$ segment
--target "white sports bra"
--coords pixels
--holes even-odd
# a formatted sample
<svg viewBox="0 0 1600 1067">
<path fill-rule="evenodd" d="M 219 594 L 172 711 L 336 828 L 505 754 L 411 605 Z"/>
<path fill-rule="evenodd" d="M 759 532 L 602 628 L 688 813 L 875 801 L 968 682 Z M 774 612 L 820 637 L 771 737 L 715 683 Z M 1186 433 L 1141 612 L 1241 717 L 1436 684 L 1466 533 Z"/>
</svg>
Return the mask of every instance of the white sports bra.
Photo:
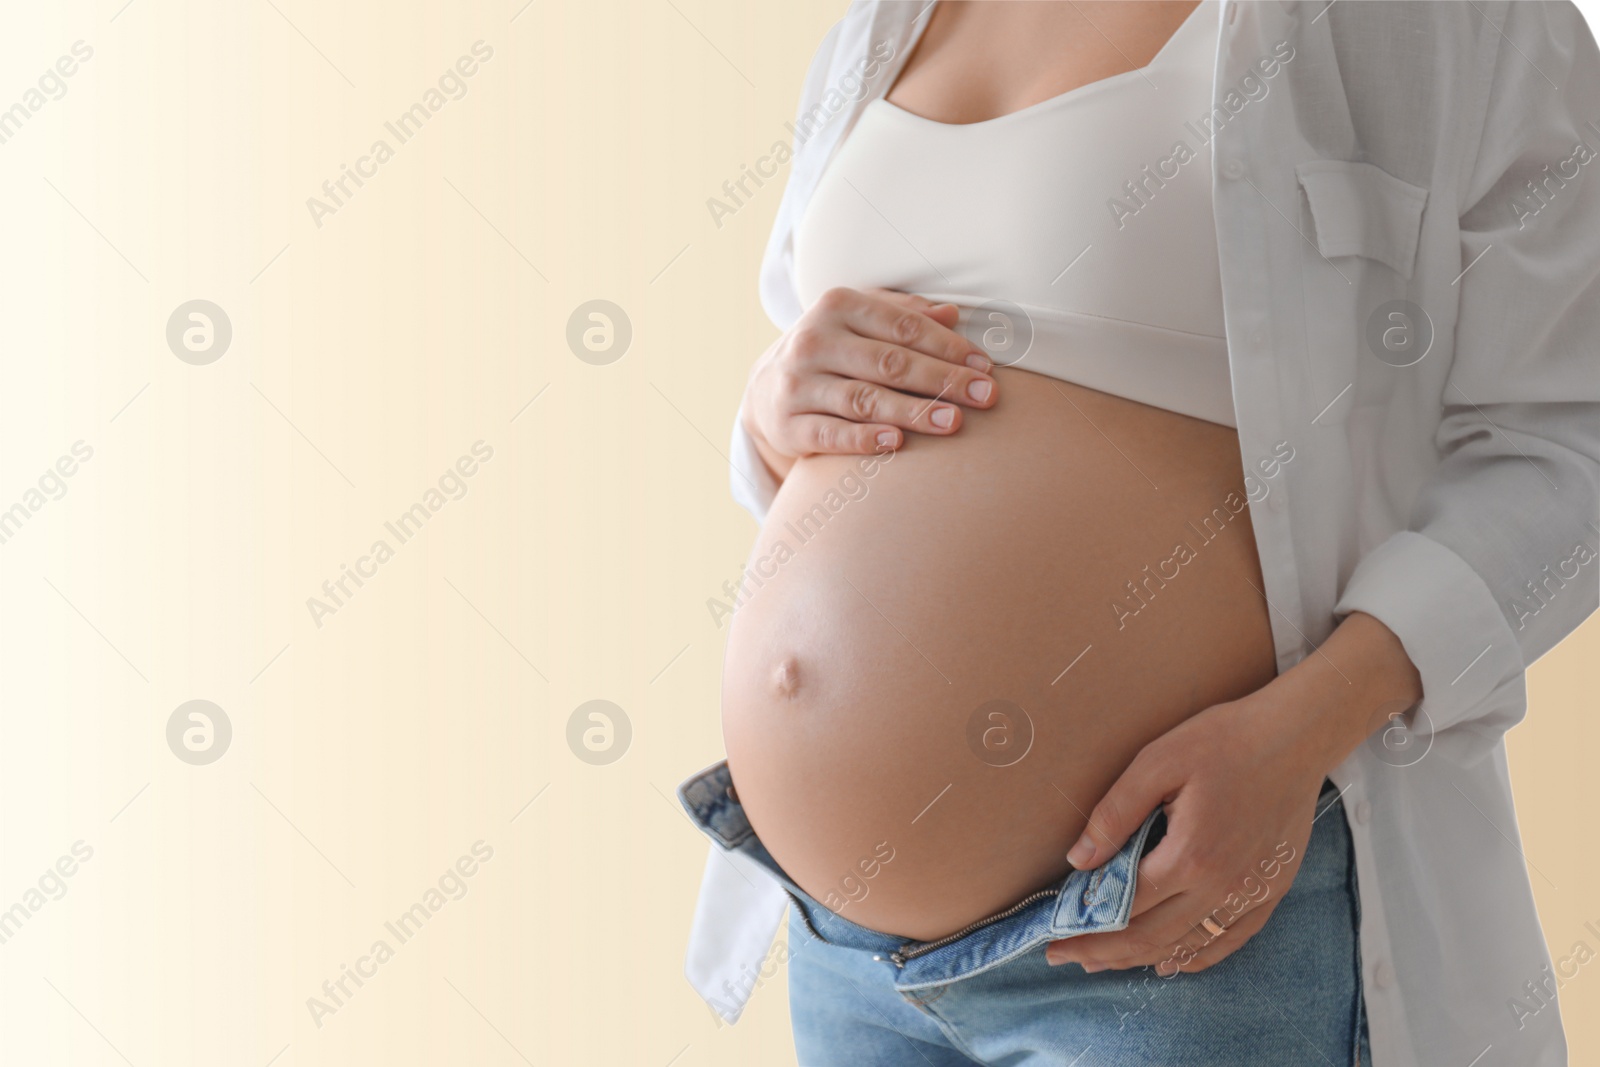
<svg viewBox="0 0 1600 1067">
<path fill-rule="evenodd" d="M 916 116 L 881 98 L 871 101 L 827 164 L 794 235 L 794 270 L 798 295 L 806 307 L 831 286 L 892 288 L 959 305 L 963 333 L 989 351 L 996 361 L 1227 426 L 1235 426 L 1213 208 L 1208 116 L 1219 19 L 1219 0 L 1202 0 L 1147 66 L 1099 80 L 1004 116 L 969 124 L 946 124 Z"/>
</svg>

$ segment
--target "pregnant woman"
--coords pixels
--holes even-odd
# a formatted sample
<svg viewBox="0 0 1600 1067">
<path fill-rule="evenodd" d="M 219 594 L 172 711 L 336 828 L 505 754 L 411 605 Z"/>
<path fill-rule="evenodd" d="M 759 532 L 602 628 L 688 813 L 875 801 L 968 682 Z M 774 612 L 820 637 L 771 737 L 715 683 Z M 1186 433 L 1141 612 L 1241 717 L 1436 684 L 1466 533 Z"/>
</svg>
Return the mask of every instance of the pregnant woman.
<svg viewBox="0 0 1600 1067">
<path fill-rule="evenodd" d="M 721 709 L 728 758 L 680 786 L 684 806 L 715 842 L 690 955 L 689 977 L 728 1020 L 772 968 L 773 903 L 792 906 L 785 961 L 801 1064 L 1377 1064 L 1565 1062 L 1554 1005 L 1506 1006 L 1548 964 L 1515 834 L 1501 734 L 1524 713 L 1523 671 L 1595 608 L 1600 470 L 1600 190 L 1576 169 L 1585 117 L 1600 108 L 1600 53 L 1571 4 L 1241 5 L 1230 0 L 1046 3 L 857 4 L 827 38 L 806 82 L 793 167 L 763 271 L 763 300 L 784 331 L 752 370 L 734 437 L 734 492 L 763 523 L 732 605 Z"/>
</svg>

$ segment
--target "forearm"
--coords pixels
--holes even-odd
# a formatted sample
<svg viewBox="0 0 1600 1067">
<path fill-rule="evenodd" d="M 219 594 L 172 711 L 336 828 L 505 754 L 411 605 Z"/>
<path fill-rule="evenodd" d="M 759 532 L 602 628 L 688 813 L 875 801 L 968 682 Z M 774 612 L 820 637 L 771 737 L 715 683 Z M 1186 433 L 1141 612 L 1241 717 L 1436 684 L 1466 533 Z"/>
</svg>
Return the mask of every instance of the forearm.
<svg viewBox="0 0 1600 1067">
<path fill-rule="evenodd" d="M 1405 711 L 1423 698 L 1421 678 L 1398 639 L 1381 621 L 1363 612 L 1351 612 L 1320 647 L 1260 692 L 1275 721 L 1293 735 L 1290 747 L 1309 772 L 1326 775 L 1379 728 L 1387 726 L 1393 714 Z"/>
</svg>

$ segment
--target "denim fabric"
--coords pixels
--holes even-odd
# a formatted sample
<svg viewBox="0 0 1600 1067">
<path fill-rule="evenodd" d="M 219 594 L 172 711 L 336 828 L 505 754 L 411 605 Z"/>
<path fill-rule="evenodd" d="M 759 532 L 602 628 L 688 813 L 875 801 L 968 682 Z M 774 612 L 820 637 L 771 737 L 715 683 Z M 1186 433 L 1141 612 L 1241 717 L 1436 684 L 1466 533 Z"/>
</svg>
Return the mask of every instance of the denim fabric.
<svg viewBox="0 0 1600 1067">
<path fill-rule="evenodd" d="M 1166 818 L 1158 808 L 1116 856 L 1094 871 L 1072 871 L 1051 894 L 932 951 L 852 922 L 817 902 L 789 879 L 758 839 L 733 793 L 725 762 L 698 774 L 679 787 L 680 798 L 695 823 L 724 848 L 741 851 L 768 869 L 793 899 L 788 941 L 791 1012 L 801 1067 L 975 1064 L 1080 1067 L 1116 1064 L 1165 1064 L 1206 1067 L 1327 1063 L 1340 1067 L 1370 1064 L 1361 999 L 1355 871 L 1348 827 L 1332 783 L 1325 783 L 1303 864 L 1267 924 L 1236 953 L 1205 971 L 1162 979 L 1150 968 L 1089 974 L 1075 963 L 1053 968 L 1044 961 L 1048 941 L 1127 927 L 1137 880 L 1137 861 L 1162 837 Z"/>
</svg>

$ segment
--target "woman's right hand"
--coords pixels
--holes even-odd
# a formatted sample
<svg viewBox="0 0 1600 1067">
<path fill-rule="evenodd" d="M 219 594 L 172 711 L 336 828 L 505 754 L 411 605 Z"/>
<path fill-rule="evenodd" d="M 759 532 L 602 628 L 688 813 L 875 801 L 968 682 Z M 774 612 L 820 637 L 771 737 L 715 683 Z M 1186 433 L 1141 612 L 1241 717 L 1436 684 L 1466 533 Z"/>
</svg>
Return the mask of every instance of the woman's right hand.
<svg viewBox="0 0 1600 1067">
<path fill-rule="evenodd" d="M 781 480 L 799 457 L 817 454 L 861 454 L 890 451 L 901 447 L 904 430 L 939 436 L 955 433 L 963 422 L 960 407 L 989 408 L 998 394 L 990 361 L 983 350 L 955 331 L 959 310 L 953 304 L 935 304 L 917 295 L 882 289 L 858 290 L 840 287 L 828 290 L 762 355 L 751 372 L 744 399 L 744 425 L 765 462 Z"/>
</svg>

